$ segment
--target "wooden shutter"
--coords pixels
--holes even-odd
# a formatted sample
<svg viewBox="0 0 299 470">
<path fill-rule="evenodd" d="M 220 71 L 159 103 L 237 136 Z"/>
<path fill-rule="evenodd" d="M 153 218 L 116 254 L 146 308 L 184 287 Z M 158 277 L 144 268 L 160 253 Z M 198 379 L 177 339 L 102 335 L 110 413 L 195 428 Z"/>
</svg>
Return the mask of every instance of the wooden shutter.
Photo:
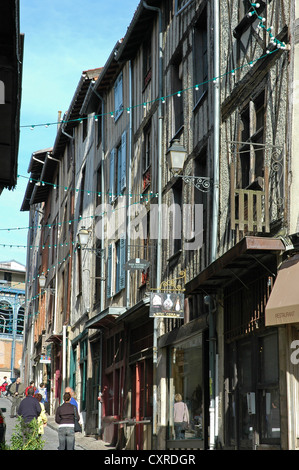
<svg viewBox="0 0 299 470">
<path fill-rule="evenodd" d="M 127 164 L 127 160 L 126 143 L 126 133 L 125 131 L 122 135 L 121 142 L 121 166 L 120 183 L 121 181 L 120 188 L 122 192 L 123 192 L 126 186 L 126 173 L 127 167 L 126 169 Z"/>
<path fill-rule="evenodd" d="M 108 298 L 112 297 L 113 293 L 112 289 L 113 273 L 113 246 L 111 243 L 108 247 L 108 253 L 107 272 L 107 298 Z"/>
<path fill-rule="evenodd" d="M 120 237 L 120 251 L 119 264 L 120 262 L 119 271 L 119 288 L 122 289 L 125 287 L 125 276 L 126 270 L 125 272 L 124 267 L 126 260 L 126 235 L 124 232 Z"/>
<path fill-rule="evenodd" d="M 109 202 L 112 202 L 115 198 L 115 149 L 112 149 L 110 153 L 109 166 Z"/>
</svg>

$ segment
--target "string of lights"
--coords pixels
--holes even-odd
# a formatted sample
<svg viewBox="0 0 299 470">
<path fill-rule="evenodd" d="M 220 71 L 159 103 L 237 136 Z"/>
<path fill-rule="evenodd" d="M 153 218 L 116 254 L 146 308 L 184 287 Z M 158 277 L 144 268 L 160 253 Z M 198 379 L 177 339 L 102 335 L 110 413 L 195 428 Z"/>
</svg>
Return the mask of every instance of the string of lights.
<svg viewBox="0 0 299 470">
<path fill-rule="evenodd" d="M 247 63 L 233 69 L 217 76 L 186 88 L 158 98 L 131 106 L 124 106 L 124 108 L 129 113 L 133 110 L 140 107 L 146 108 L 147 106 L 160 101 L 165 105 L 166 100 L 174 96 L 181 97 L 182 94 L 193 89 L 198 90 L 200 86 L 204 85 L 211 82 L 214 82 L 230 74 L 234 75 L 236 71 L 248 67 L 252 67 L 255 63 L 271 54 L 282 49 L 288 50 L 290 48 L 286 44 L 278 40 L 271 32 L 273 28 L 271 27 L 267 29 L 270 37 L 270 42 L 277 47 L 273 50 L 266 49 L 266 53 L 257 58 L 252 60 Z M 107 116 L 114 118 L 114 111 L 93 115 L 91 115 L 69 120 L 63 119 L 59 121 L 26 125 L 21 125 L 20 128 L 28 128 L 32 130 L 38 127 L 47 127 L 54 125 L 56 126 L 61 124 L 76 123 L 81 124 L 85 120 L 93 119 L 97 122 L 99 118 Z M 259 16 L 256 10 L 258 3 L 252 4 L 253 8 L 253 11 L 247 14 L 251 16 L 255 13 L 260 20 L 259 28 L 266 28 L 264 24 L 265 19 Z"/>
</svg>

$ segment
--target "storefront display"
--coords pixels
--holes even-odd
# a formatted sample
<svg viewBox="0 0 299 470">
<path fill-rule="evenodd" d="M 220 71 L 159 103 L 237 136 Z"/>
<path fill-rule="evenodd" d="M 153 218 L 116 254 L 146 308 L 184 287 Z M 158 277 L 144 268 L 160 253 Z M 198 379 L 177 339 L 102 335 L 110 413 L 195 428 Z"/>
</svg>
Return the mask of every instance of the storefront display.
<svg viewBox="0 0 299 470">
<path fill-rule="evenodd" d="M 202 333 L 187 339 L 169 348 L 170 380 L 170 400 L 169 404 L 170 408 L 169 412 L 170 418 L 169 438 L 174 439 L 173 414 L 174 398 L 176 394 L 181 394 L 183 402 L 187 405 L 189 416 L 189 424 L 185 432 L 185 439 L 203 439 L 204 417 L 203 366 Z"/>
</svg>

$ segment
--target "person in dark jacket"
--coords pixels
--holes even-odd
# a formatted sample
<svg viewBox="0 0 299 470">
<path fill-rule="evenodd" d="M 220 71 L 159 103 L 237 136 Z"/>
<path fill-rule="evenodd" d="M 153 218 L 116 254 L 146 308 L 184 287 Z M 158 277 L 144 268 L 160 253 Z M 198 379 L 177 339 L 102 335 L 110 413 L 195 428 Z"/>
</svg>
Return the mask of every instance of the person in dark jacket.
<svg viewBox="0 0 299 470">
<path fill-rule="evenodd" d="M 26 423 L 27 423 L 31 422 L 35 417 L 37 419 L 41 412 L 41 407 L 38 401 L 34 397 L 34 388 L 29 388 L 27 392 L 27 396 L 22 400 L 18 409 L 17 414 L 23 418 Z"/>
<path fill-rule="evenodd" d="M 20 405 L 22 399 L 25 392 L 25 385 L 22 384 L 21 381 L 20 377 L 18 377 L 15 382 L 11 385 L 10 389 L 10 393 L 12 396 L 11 414 L 10 412 L 11 417 L 15 417 L 15 414 L 18 414 L 18 409 Z"/>
<path fill-rule="evenodd" d="M 71 399 L 71 395 L 69 392 L 65 392 L 63 397 L 64 403 L 57 408 L 55 416 L 55 420 L 59 427 L 58 431 L 59 445 L 58 450 L 74 450 L 75 444 L 75 438 L 74 423 L 75 413 L 78 420 L 79 420 L 78 412 L 76 407 L 70 403 Z"/>
</svg>

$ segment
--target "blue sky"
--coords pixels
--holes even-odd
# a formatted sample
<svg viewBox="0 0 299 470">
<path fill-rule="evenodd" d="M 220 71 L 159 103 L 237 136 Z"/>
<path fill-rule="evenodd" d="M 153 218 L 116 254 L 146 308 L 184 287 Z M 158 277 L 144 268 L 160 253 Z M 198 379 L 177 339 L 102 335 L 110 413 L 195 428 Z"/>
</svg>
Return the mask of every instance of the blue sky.
<svg viewBox="0 0 299 470">
<path fill-rule="evenodd" d="M 139 0 L 69 0 L 20 0 L 20 32 L 25 34 L 22 91 L 21 125 L 25 126 L 57 121 L 59 110 L 63 113 L 67 110 L 78 84 L 82 71 L 104 66 L 116 42 L 124 36 L 139 3 Z M 27 171 L 31 155 L 34 151 L 53 146 L 56 133 L 56 126 L 49 127 L 21 128 L 18 164 L 18 181 L 16 189 L 12 191 L 4 190 L 0 196 L 0 261 L 14 260 L 26 265 L 26 248 L 14 248 L 9 245 L 27 245 L 28 212 L 20 212 L 28 180 L 23 176 L 28 177 Z"/>
</svg>

